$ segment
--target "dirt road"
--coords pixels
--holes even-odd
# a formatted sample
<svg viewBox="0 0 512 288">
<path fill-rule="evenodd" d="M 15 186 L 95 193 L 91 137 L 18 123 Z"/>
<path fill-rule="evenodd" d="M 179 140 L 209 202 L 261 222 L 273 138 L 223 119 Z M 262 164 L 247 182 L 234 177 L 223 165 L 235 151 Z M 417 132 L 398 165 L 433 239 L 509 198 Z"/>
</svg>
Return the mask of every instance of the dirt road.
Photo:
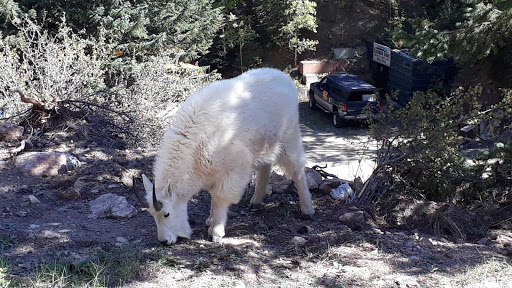
<svg viewBox="0 0 512 288">
<path fill-rule="evenodd" d="M 328 166 L 324 170 L 329 173 L 336 175 L 341 179 L 353 181 L 358 175 L 364 182 L 371 174 L 375 166 L 376 143 L 370 140 L 368 133 L 368 126 L 363 123 L 349 122 L 341 128 L 335 128 L 332 124 L 331 119 L 331 115 L 318 110 L 314 111 L 310 109 L 307 102 L 301 102 L 299 105 L 300 119 L 303 142 L 308 160 L 308 167 L 315 165 Z"/>
</svg>

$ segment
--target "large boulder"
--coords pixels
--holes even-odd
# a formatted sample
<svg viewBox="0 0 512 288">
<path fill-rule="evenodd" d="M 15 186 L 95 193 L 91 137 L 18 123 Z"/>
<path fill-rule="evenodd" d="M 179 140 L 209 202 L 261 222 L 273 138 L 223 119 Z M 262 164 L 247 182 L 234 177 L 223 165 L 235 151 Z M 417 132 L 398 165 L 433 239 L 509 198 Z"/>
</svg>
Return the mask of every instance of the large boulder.
<svg viewBox="0 0 512 288">
<path fill-rule="evenodd" d="M 77 167 L 79 162 L 75 157 L 67 153 L 51 152 L 28 152 L 17 157 L 15 162 L 16 168 L 24 174 L 35 176 L 54 176 L 62 174 Z"/>
<path fill-rule="evenodd" d="M 15 125 L 15 124 L 9 122 L 5 122 L 0 125 L 0 141 L 10 142 L 11 141 L 15 141 L 21 139 L 24 131 L 24 127 Z"/>
</svg>

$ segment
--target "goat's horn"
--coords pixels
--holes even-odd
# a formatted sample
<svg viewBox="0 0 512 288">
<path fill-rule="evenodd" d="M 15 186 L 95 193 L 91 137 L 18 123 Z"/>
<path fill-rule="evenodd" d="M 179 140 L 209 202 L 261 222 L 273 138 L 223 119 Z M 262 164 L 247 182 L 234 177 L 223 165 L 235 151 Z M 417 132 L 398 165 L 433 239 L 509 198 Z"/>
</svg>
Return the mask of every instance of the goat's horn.
<svg viewBox="0 0 512 288">
<path fill-rule="evenodd" d="M 135 178 L 133 175 L 133 180 L 132 189 L 141 205 L 145 208 L 149 208 L 149 205 L 145 198 L 141 195 L 138 191 L 135 186 Z"/>
<path fill-rule="evenodd" d="M 153 198 L 153 205 L 156 211 L 160 211 L 162 208 L 162 204 L 157 200 L 156 195 L 156 187 L 155 189 L 156 184 L 156 182 L 153 186 L 152 196 Z"/>
</svg>

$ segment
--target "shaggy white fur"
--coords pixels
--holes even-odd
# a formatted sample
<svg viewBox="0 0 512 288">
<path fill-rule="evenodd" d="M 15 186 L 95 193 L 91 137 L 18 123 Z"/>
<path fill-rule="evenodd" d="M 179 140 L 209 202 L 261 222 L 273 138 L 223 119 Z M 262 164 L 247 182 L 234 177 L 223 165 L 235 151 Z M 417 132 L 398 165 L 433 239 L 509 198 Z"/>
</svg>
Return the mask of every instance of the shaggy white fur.
<svg viewBox="0 0 512 288">
<path fill-rule="evenodd" d="M 239 202 L 250 179 L 253 169 L 257 170 L 257 182 L 255 192 L 251 200 L 251 205 L 262 204 L 272 164 L 280 166 L 287 176 L 293 179 L 298 191 L 301 209 L 304 214 L 312 215 L 314 211 L 304 172 L 305 158 L 298 121 L 297 89 L 289 76 L 275 69 L 264 68 L 252 70 L 232 79 L 215 82 L 196 92 L 184 102 L 178 111 L 172 125 L 166 132 L 155 160 L 154 169 L 156 197 L 162 204 L 162 209 L 158 212 L 154 207 L 152 197 L 153 184 L 144 176 L 147 202 L 151 204 L 148 210 L 156 220 L 158 231 L 158 239 L 164 244 L 172 244 L 180 237 L 190 238 L 192 232 L 188 222 L 187 204 L 191 197 L 201 190 L 208 190 L 212 198 L 210 216 L 207 221 L 210 236 L 216 241 L 225 235 L 224 229 L 226 225 L 228 206 Z"/>
</svg>

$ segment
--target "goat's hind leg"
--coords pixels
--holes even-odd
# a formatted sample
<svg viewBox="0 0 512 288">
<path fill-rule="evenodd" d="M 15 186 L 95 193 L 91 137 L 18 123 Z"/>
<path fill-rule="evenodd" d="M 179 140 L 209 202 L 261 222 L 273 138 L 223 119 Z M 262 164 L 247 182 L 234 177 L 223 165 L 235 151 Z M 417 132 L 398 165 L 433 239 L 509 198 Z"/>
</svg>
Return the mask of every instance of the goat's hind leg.
<svg viewBox="0 0 512 288">
<path fill-rule="evenodd" d="M 256 208 L 262 205 L 264 198 L 266 195 L 266 190 L 268 182 L 271 169 L 271 165 L 269 164 L 264 164 L 256 169 L 257 173 L 257 180 L 256 184 L 255 191 L 250 201 L 250 207 L 252 208 Z"/>
<path fill-rule="evenodd" d="M 278 165 L 284 170 L 285 174 L 293 180 L 297 190 L 302 213 L 311 218 L 314 213 L 312 202 L 311 194 L 309 190 L 306 176 L 304 170 L 306 160 L 302 145 L 302 142 L 300 138 L 300 131 L 297 131 L 298 134 L 298 138 L 291 138 L 285 146 L 278 160 Z"/>
</svg>

